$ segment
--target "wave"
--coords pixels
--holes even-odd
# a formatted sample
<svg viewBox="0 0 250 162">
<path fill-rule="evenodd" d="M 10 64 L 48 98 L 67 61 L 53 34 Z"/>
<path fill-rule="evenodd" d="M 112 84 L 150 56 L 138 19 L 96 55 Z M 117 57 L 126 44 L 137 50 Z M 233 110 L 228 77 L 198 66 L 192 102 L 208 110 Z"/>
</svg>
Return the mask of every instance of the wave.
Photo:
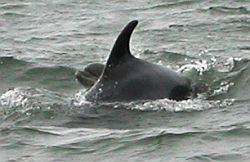
<svg viewBox="0 0 250 162">
<path fill-rule="evenodd" d="M 32 64 L 28 62 L 21 60 L 16 59 L 13 57 L 0 57 L 0 74 L 1 72 L 0 79 L 1 79 L 0 92 L 2 92 L 6 90 L 7 89 L 11 88 L 17 84 L 18 82 L 17 77 L 21 75 L 22 75 L 23 71 L 27 70 Z"/>
<path fill-rule="evenodd" d="M 45 67 L 41 65 L 30 62 L 28 62 L 14 58 L 15 57 L 0 57 L 0 67 L 2 86 L 0 86 L 0 91 L 4 91 L 4 89 L 7 90 L 7 89 L 15 87 L 15 85 L 24 86 L 45 88 L 49 89 L 56 90 L 63 92 L 67 91 L 71 92 L 75 90 L 80 88 L 80 85 L 76 83 L 75 79 L 75 75 L 74 75 L 76 70 L 72 68 L 64 66 L 57 66 Z"/>
<path fill-rule="evenodd" d="M 29 3 L 24 3 L 16 4 L 12 4 L 6 3 L 8 4 L 3 4 L 1 5 L 0 3 L 0 9 L 8 10 L 13 9 L 22 9 L 30 5 Z"/>
<path fill-rule="evenodd" d="M 136 129 L 128 129 L 122 130 L 116 129 L 98 128 L 100 129 L 92 128 L 71 128 L 69 129 L 64 127 L 50 126 L 14 126 L 16 127 L 6 128 L 0 131 L 11 131 L 28 132 L 48 135 L 55 136 L 69 136 L 68 140 L 62 141 L 54 143 L 47 143 L 48 146 L 56 146 L 69 145 L 78 143 L 79 144 L 87 139 L 88 139 L 88 142 L 98 143 L 103 142 L 118 140 L 121 142 L 126 142 L 126 144 L 135 143 L 133 142 L 139 143 L 143 143 L 156 140 L 156 139 L 163 138 L 167 139 L 172 138 L 178 139 L 192 137 L 196 137 L 201 139 L 205 141 L 209 140 L 208 136 L 212 135 L 218 137 L 222 137 L 227 138 L 225 134 L 227 134 L 230 136 L 237 136 L 244 132 L 244 136 L 247 137 L 249 136 L 249 128 L 233 128 L 229 129 L 207 130 L 186 129 L 176 128 L 158 128 Z"/>
<path fill-rule="evenodd" d="M 209 7 L 207 11 L 214 12 L 214 13 L 227 14 L 238 14 L 236 15 L 241 14 L 250 14 L 250 12 L 247 8 L 240 6 L 242 7 L 229 7 L 221 6 L 218 6 L 214 7 Z"/>
<path fill-rule="evenodd" d="M 24 14 L 25 13 L 13 12 L 2 12 L 1 14 L 0 12 L 0 16 L 6 18 L 19 18 L 28 17 L 32 17 L 32 15 Z"/>
<path fill-rule="evenodd" d="M 170 148 L 170 152 L 181 156 L 181 158 L 190 161 L 242 161 L 247 159 L 247 153 L 249 149 L 249 145 L 246 143 L 242 145 L 234 145 L 238 140 L 245 141 L 249 135 L 249 133 L 245 134 L 245 136 L 240 136 L 235 142 L 232 137 L 238 137 L 237 134 L 233 134 L 229 137 L 224 136 L 225 132 L 230 134 L 230 131 L 241 131 L 249 132 L 248 128 L 236 129 L 232 128 L 228 129 L 208 130 L 205 127 L 204 130 L 181 128 L 157 128 L 135 129 L 126 129 L 122 130 L 118 129 L 94 128 L 69 128 L 53 126 L 13 126 L 9 128 L 0 129 L 4 139 L 9 141 L 4 146 L 13 148 L 23 146 L 32 147 L 43 150 L 45 149 L 53 152 L 58 151 L 63 151 L 66 155 L 71 154 L 85 156 L 91 153 L 93 153 L 95 157 L 97 153 L 102 159 L 104 154 L 112 154 L 132 152 L 127 154 L 129 158 L 147 155 L 148 152 L 150 156 L 157 154 L 160 151 L 166 154 Z M 219 152 L 213 148 L 225 142 L 221 140 L 225 140 L 229 146 L 227 148 L 218 146 L 223 150 Z M 190 148 L 187 144 L 191 144 L 194 149 L 189 152 Z M 179 153 L 178 149 L 182 148 L 184 152 Z M 214 136 L 213 141 L 207 136 Z M 199 151 L 200 147 L 205 148 Z M 31 136 L 35 136 L 35 138 L 30 138 Z M 184 141 L 186 145 L 182 145 Z M 194 152 L 194 150 L 199 150 Z"/>
<path fill-rule="evenodd" d="M 215 161 L 248 161 L 249 158 L 243 155 L 244 154 L 236 153 L 224 153 L 226 154 L 218 153 L 210 153 L 212 154 L 207 154 L 197 155 L 186 159 L 186 160 L 191 161 L 212 161 L 210 162 Z"/>
<path fill-rule="evenodd" d="M 9 67 L 24 65 L 28 64 L 28 62 L 21 60 L 19 60 L 15 58 L 12 56 L 3 56 L 5 57 L 0 57 L 0 66 L 2 67 L 7 66 Z"/>
<path fill-rule="evenodd" d="M 127 9 L 123 9 L 122 11 L 141 11 L 150 10 L 148 11 L 156 10 L 167 9 L 176 7 L 180 7 L 188 5 L 191 5 L 197 3 L 197 1 L 193 0 L 185 0 L 181 1 L 169 2 L 165 2 L 161 3 L 163 2 L 157 4 L 153 4 L 149 3 L 147 6 L 139 7 L 135 7 Z M 119 11 L 121 11 L 120 9 Z"/>
<path fill-rule="evenodd" d="M 41 82 L 46 82 L 50 80 L 54 80 L 56 83 L 57 81 L 60 83 L 59 81 L 74 80 L 74 76 L 75 70 L 71 68 L 60 66 L 55 66 L 53 67 L 34 67 L 25 71 L 22 76 L 18 78 L 20 81 L 25 80 L 25 81 L 30 80 L 38 80 Z M 46 80 L 43 80 L 44 79 Z"/>
</svg>

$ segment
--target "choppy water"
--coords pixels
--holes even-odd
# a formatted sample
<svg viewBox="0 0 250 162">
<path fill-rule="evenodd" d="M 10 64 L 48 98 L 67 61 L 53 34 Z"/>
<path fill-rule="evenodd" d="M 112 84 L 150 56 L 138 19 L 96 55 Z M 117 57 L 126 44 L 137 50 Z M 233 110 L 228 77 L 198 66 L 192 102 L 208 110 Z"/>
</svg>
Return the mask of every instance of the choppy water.
<svg viewBox="0 0 250 162">
<path fill-rule="evenodd" d="M 0 161 L 6 162 L 69 161 L 79 162 L 86 161 L 104 161 L 108 162 L 125 161 L 174 161 L 178 162 L 183 161 L 249 161 L 250 157 L 250 35 L 250 2 L 246 0 L 234 0 L 200 1 L 196 0 L 140 1 L 135 2 L 118 0 L 106 1 L 50 0 L 1 0 L 0 5 L 0 117 Z M 105 62 L 113 43 L 123 26 L 133 19 L 138 19 L 140 23 L 134 33 L 131 45 L 133 53 L 140 58 L 172 68 L 197 81 L 199 80 L 209 84 L 210 88 L 208 92 L 192 100 L 177 102 L 165 99 L 147 102 L 135 102 L 124 104 L 105 104 L 95 105 L 84 100 L 85 89 L 76 82 L 74 76 L 75 71 L 81 69 L 89 63 L 98 62 Z"/>
</svg>

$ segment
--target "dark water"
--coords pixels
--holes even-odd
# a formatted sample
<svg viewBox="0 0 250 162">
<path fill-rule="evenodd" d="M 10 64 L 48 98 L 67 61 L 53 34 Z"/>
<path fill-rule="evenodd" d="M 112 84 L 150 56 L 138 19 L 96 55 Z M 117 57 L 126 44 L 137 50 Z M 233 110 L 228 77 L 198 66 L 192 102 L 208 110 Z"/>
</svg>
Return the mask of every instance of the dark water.
<svg viewBox="0 0 250 162">
<path fill-rule="evenodd" d="M 250 157 L 250 39 L 250 2 L 246 0 L 234 0 L 200 1 L 196 0 L 138 1 L 134 2 L 118 0 L 107 1 L 47 0 L 1 0 L 0 5 L 0 116 L 0 161 L 6 162 L 81 161 L 104 161 L 108 162 L 125 161 L 149 161 L 153 162 L 172 161 L 188 161 L 193 162 L 216 161 L 249 161 Z M 85 89 L 75 81 L 74 74 L 76 70 L 83 69 L 88 63 L 99 62 L 104 63 L 115 39 L 123 26 L 133 19 L 138 19 L 140 23 L 133 36 L 131 44 L 132 51 L 136 56 L 151 62 L 170 67 L 196 81 L 201 81 L 208 84 L 210 88 L 208 92 L 202 94 L 196 99 L 178 102 L 165 99 L 156 101 L 106 104 L 95 105 L 84 100 Z"/>
</svg>

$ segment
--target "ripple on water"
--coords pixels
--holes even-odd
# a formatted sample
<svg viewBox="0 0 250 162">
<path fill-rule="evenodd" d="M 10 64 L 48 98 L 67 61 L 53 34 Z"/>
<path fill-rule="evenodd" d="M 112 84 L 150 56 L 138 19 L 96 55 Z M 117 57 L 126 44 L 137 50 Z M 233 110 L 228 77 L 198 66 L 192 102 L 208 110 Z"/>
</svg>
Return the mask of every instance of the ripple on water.
<svg viewBox="0 0 250 162">
<path fill-rule="evenodd" d="M 66 0 L 54 1 L 36 1 L 26 0 L 8 1 L 0 1 L 0 31 L 1 35 L 0 56 L 0 148 L 2 161 L 82 161 L 133 161 L 249 161 L 249 152 L 250 148 L 249 137 L 249 99 L 245 99 L 250 94 L 249 37 L 249 5 L 248 0 L 208 1 L 186 0 L 170 1 L 114 1 L 110 2 Z M 132 44 L 135 48 L 138 56 L 146 60 L 172 68 L 196 81 L 203 81 L 209 85 L 210 90 L 194 99 L 178 102 L 166 99 L 125 103 L 110 103 L 94 104 L 86 101 L 84 97 L 86 90 L 79 86 L 74 81 L 75 68 L 81 69 L 89 63 L 105 61 L 114 40 L 122 27 L 128 20 L 137 19 L 141 22 L 137 30 Z"/>
<path fill-rule="evenodd" d="M 22 9 L 27 7 L 31 4 L 29 3 L 18 3 L 20 4 L 14 3 L 15 4 L 10 3 L 6 3 L 4 4 L 0 4 L 0 9 L 6 10 L 17 9 Z"/>
</svg>

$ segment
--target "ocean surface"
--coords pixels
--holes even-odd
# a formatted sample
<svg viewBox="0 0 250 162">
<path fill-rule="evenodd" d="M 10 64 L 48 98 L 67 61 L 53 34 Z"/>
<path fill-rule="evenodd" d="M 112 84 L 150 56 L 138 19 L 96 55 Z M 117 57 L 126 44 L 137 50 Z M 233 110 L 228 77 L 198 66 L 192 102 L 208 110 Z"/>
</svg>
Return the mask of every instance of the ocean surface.
<svg viewBox="0 0 250 162">
<path fill-rule="evenodd" d="M 119 161 L 127 162 L 246 162 L 250 161 L 250 0 L 244 0 L 140 0 L 136 1 L 122 0 L 99 1 L 94 0 L 0 0 L 0 137 L 0 162 L 115 162 Z M 85 101 L 84 96 L 87 90 L 75 80 L 75 72 L 82 69 L 89 63 L 105 63 L 114 42 L 122 28 L 130 21 L 135 19 L 140 21 L 132 37 L 131 50 L 136 57 L 171 68 L 193 80 L 209 84 L 209 90 L 196 98 L 178 102 L 166 99 L 126 103 L 95 104 Z"/>
</svg>

